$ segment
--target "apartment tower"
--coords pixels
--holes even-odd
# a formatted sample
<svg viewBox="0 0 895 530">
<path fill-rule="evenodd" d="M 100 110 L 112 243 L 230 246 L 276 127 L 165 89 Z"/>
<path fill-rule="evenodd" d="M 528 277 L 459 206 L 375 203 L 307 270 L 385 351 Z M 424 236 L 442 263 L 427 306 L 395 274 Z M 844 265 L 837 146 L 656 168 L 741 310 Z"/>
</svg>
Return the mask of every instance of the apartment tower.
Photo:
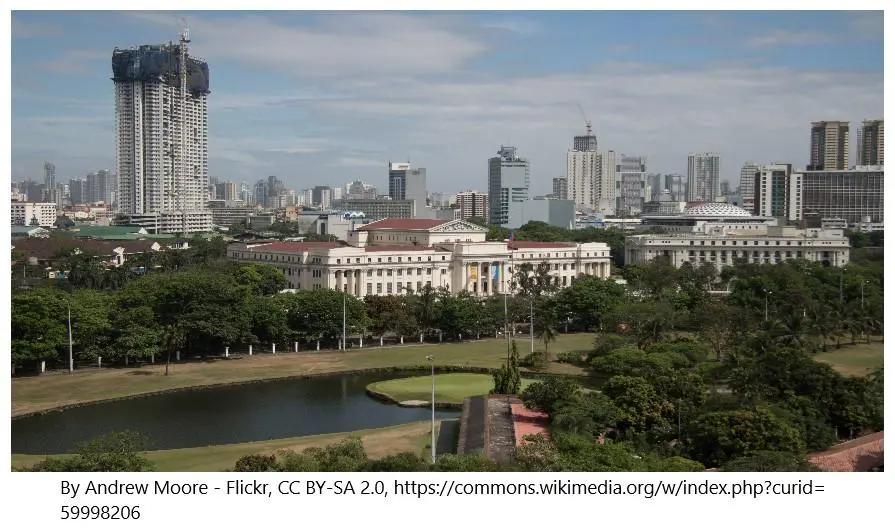
<svg viewBox="0 0 895 530">
<path fill-rule="evenodd" d="M 849 163 L 849 121 L 820 121 L 811 123 L 811 147 L 808 170 L 822 170 L 831 171 L 848 169 Z"/>
<path fill-rule="evenodd" d="M 588 121 L 586 127 L 586 136 L 575 136 L 573 140 L 573 148 L 567 152 L 567 167 L 566 198 L 573 201 L 578 208 L 597 210 L 602 191 L 601 186 L 600 156 L 598 152 L 598 146 L 597 139 L 593 133 L 591 125 Z"/>
<path fill-rule="evenodd" d="M 687 202 L 714 202 L 720 194 L 720 155 L 716 153 L 697 153 L 688 155 L 687 194 Z"/>
<path fill-rule="evenodd" d="M 865 120 L 858 131 L 857 138 L 857 166 L 884 166 L 884 124 L 883 120 Z"/>
<path fill-rule="evenodd" d="M 529 198 L 530 178 L 530 165 L 528 160 L 518 156 L 516 147 L 510 146 L 501 146 L 496 155 L 488 160 L 489 223 L 493 225 L 504 226 L 509 223 L 510 203 L 515 202 L 523 202 Z"/>
<path fill-rule="evenodd" d="M 207 63 L 188 56 L 189 31 L 183 30 L 178 43 L 147 45 L 125 50 L 115 49 L 112 56 L 112 65 L 115 96 L 116 163 L 118 176 L 117 212 L 130 223 L 163 233 L 205 232 L 211 229 L 211 213 L 206 206 L 206 197 L 209 184 L 207 146 L 207 96 L 209 92 L 209 72 Z"/>
</svg>

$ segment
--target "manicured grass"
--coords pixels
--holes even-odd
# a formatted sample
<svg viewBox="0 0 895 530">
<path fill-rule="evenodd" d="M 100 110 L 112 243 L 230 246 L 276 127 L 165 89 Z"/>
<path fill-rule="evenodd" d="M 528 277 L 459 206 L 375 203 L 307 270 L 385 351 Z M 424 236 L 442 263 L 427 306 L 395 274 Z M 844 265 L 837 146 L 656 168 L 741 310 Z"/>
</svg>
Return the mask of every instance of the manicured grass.
<svg viewBox="0 0 895 530">
<path fill-rule="evenodd" d="M 494 387 L 492 376 L 485 374 L 454 373 L 450 374 L 436 374 L 435 379 L 435 403 L 450 404 L 461 404 L 466 397 L 477 396 L 488 394 Z M 389 380 L 370 384 L 367 388 L 373 392 L 387 396 L 397 402 L 414 401 L 431 402 L 432 376 L 415 377 Z M 522 379 L 522 389 L 534 381 L 529 379 Z"/>
<path fill-rule="evenodd" d="M 411 452 L 419 455 L 430 441 L 430 421 L 423 421 L 389 427 L 344 433 L 298 437 L 235 444 L 168 450 L 151 451 L 144 453 L 156 466 L 156 470 L 164 472 L 199 471 L 223 471 L 231 468 L 239 458 L 247 454 L 260 453 L 270 454 L 280 450 L 293 450 L 298 452 L 311 447 L 324 447 L 338 442 L 352 436 L 361 438 L 368 456 L 377 458 L 402 452 Z M 45 458 L 41 455 L 12 454 L 12 467 L 29 466 Z M 53 456 L 64 458 L 63 454 Z"/>
<path fill-rule="evenodd" d="M 164 364 L 128 369 L 106 369 L 72 374 L 58 374 L 12 379 L 12 416 L 67 405 L 181 388 L 353 370 L 392 367 L 415 367 L 428 368 L 427 355 L 433 355 L 437 366 L 499 368 L 506 358 L 506 342 L 501 339 L 484 339 L 472 342 L 397 346 L 351 350 L 344 352 L 330 351 L 275 354 L 263 353 L 248 357 L 184 363 L 173 365 L 169 376 L 164 376 Z M 592 349 L 594 334 L 561 334 L 550 346 L 552 352 Z M 550 363 L 546 371 L 577 376 L 583 373 L 582 368 L 560 363 Z M 528 351 L 528 342 L 521 337 L 517 344 L 521 355 Z M 543 344 L 536 343 L 536 349 L 543 350 Z"/>
<path fill-rule="evenodd" d="M 831 345 L 829 352 L 823 352 L 815 356 L 816 360 L 830 364 L 835 369 L 844 375 L 855 376 L 865 375 L 871 370 L 883 366 L 884 352 L 884 345 L 883 338 L 873 340 L 870 344 L 860 343 L 855 345 L 847 344 L 838 349 Z"/>
</svg>

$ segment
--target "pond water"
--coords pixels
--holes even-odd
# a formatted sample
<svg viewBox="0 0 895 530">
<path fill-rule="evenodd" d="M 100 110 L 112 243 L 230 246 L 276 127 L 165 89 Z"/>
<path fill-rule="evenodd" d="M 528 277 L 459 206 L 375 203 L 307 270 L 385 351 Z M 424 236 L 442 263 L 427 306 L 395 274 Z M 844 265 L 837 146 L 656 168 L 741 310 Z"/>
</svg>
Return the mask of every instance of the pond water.
<svg viewBox="0 0 895 530">
<path fill-rule="evenodd" d="M 431 408 L 406 408 L 376 401 L 365 394 L 366 386 L 372 382 L 422 374 L 393 372 L 361 375 L 337 375 L 314 378 L 273 381 L 178 392 L 85 406 L 12 420 L 12 453 L 55 454 L 69 452 L 82 442 L 114 431 L 131 430 L 139 432 L 148 438 L 152 449 L 168 449 L 247 442 L 288 437 L 343 432 L 396 425 L 431 418 Z M 437 411 L 436 418 L 458 418 L 459 412 Z"/>
</svg>

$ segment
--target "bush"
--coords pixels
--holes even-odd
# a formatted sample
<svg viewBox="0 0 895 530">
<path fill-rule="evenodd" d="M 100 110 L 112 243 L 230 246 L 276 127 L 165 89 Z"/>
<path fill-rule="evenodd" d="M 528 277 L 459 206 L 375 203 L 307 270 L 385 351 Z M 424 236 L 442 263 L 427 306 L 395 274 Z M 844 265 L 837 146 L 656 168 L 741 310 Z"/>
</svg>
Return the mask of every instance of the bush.
<svg viewBox="0 0 895 530">
<path fill-rule="evenodd" d="M 545 353 L 536 351 L 525 356 L 520 362 L 520 366 L 527 367 L 535 370 L 539 370 L 543 369 L 547 366 L 547 362 Z"/>
<path fill-rule="evenodd" d="M 241 457 L 234 466 L 233 472 L 262 472 L 277 471 L 279 467 L 275 455 L 270 455 L 252 454 Z"/>
<path fill-rule="evenodd" d="M 576 365 L 581 365 L 584 361 L 584 356 L 579 352 L 565 352 L 557 354 L 557 362 Z"/>
</svg>

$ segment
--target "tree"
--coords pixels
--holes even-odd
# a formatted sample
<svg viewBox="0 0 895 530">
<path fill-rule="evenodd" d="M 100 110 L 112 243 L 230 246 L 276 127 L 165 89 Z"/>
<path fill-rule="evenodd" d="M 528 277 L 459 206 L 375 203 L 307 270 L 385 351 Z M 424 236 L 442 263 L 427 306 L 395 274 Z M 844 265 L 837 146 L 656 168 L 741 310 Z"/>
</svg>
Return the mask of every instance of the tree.
<svg viewBox="0 0 895 530">
<path fill-rule="evenodd" d="M 579 394 L 573 399 L 559 402 L 556 406 L 556 411 L 551 423 L 553 429 L 566 432 L 591 436 L 598 436 L 603 434 L 609 429 L 615 427 L 621 416 L 620 411 L 608 397 L 600 393 L 593 392 Z"/>
<path fill-rule="evenodd" d="M 755 451 L 743 456 L 730 460 L 723 465 L 720 471 L 729 472 L 807 472 L 818 471 L 818 469 L 808 461 L 806 455 L 779 451 Z"/>
<path fill-rule="evenodd" d="M 63 347 L 68 345 L 67 320 L 67 305 L 64 301 L 64 293 L 55 289 L 37 289 L 14 294 L 12 298 L 11 313 L 11 346 L 13 362 L 36 362 L 57 360 Z"/>
<path fill-rule="evenodd" d="M 259 296 L 272 295 L 276 294 L 285 289 L 287 282 L 283 272 L 276 268 L 270 265 L 260 264 L 238 264 L 234 271 L 233 275 L 238 285 L 248 286 L 253 294 Z"/>
<path fill-rule="evenodd" d="M 48 458 L 36 464 L 30 468 L 24 468 L 19 471 L 84 472 L 142 472 L 154 470 L 154 465 L 144 456 L 140 452 L 146 449 L 146 440 L 140 435 L 132 431 L 123 431 L 114 433 L 91 440 L 79 446 L 76 451 L 74 456 L 69 458 Z"/>
<path fill-rule="evenodd" d="M 627 302 L 620 305 L 613 316 L 613 320 L 619 328 L 623 329 L 634 336 L 638 348 L 644 348 L 650 344 L 661 341 L 665 334 L 673 328 L 677 316 L 674 310 L 667 302 L 659 301 L 642 300 Z"/>
<path fill-rule="evenodd" d="M 612 400 L 613 404 L 620 410 L 618 425 L 622 431 L 643 432 L 656 428 L 663 430 L 670 430 L 670 423 L 668 419 L 675 411 L 675 406 L 658 393 L 655 387 L 644 377 L 614 376 L 608 380 L 602 389 L 603 393 Z"/>
<path fill-rule="evenodd" d="M 605 317 L 613 312 L 623 300 L 625 294 L 624 287 L 613 280 L 600 278 L 593 276 L 581 276 L 572 280 L 571 286 L 559 292 L 556 297 L 557 303 L 557 313 L 563 321 L 568 319 L 575 330 L 591 330 L 597 328 L 601 328 Z"/>
<path fill-rule="evenodd" d="M 521 397 L 526 406 L 534 410 L 537 410 L 545 413 L 552 417 L 556 412 L 559 403 L 566 402 L 574 400 L 580 391 L 580 387 L 576 382 L 550 375 L 546 377 L 542 380 L 531 384 L 522 392 Z"/>
<path fill-rule="evenodd" d="M 687 426 L 685 437 L 689 455 L 707 466 L 717 466 L 756 451 L 780 451 L 801 454 L 805 453 L 805 446 L 798 429 L 787 423 L 763 406 L 758 406 L 753 408 L 702 414 Z"/>
<path fill-rule="evenodd" d="M 521 387 L 521 376 L 519 368 L 519 360 L 518 353 L 515 341 L 512 341 L 511 354 L 507 362 L 503 364 L 501 368 L 493 374 L 494 384 L 495 385 L 493 393 L 500 395 L 514 395 L 518 394 Z"/>
</svg>

